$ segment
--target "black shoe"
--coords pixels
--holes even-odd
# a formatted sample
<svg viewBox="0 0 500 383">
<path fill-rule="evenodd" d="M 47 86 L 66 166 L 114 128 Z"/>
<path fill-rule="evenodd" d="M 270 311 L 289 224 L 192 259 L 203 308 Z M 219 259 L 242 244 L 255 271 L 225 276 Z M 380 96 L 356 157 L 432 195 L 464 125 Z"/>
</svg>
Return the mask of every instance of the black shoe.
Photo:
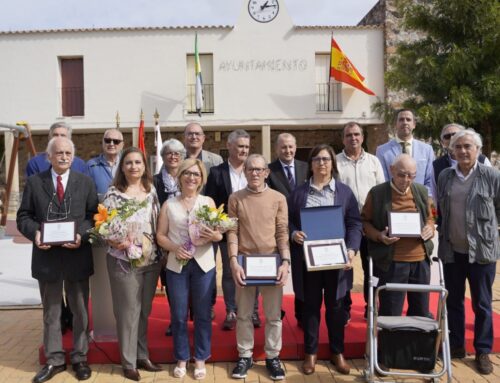
<svg viewBox="0 0 500 383">
<path fill-rule="evenodd" d="M 229 331 L 234 329 L 236 325 L 236 321 L 237 317 L 236 318 L 236 313 L 231 311 L 232 312 L 227 313 L 226 317 L 223 323 L 223 330 Z"/>
<path fill-rule="evenodd" d="M 493 366 L 489 358 L 489 354 L 477 354 L 475 358 L 476 367 L 479 373 L 483 375 L 488 375 L 492 373 L 493 371 Z"/>
<path fill-rule="evenodd" d="M 169 325 L 165 332 L 165 336 L 172 336 L 172 330 L 171 325 Z"/>
<path fill-rule="evenodd" d="M 86 380 L 90 378 L 92 373 L 90 368 L 87 362 L 85 361 L 84 361 L 72 364 L 72 368 L 78 380 Z"/>
<path fill-rule="evenodd" d="M 252 315 L 252 319 L 253 327 L 256 328 L 260 328 L 261 326 L 261 321 L 258 312 L 254 312 Z"/>
<path fill-rule="evenodd" d="M 46 364 L 35 376 L 32 381 L 34 382 L 32 383 L 42 383 L 47 381 L 57 374 L 66 370 L 66 364 L 61 365 L 57 366 Z"/>
<path fill-rule="evenodd" d="M 272 359 L 266 359 L 266 368 L 268 371 L 272 380 L 283 380 L 285 377 L 285 373 L 282 367 L 281 368 L 281 363 L 279 357 L 276 357 Z"/>
<path fill-rule="evenodd" d="M 123 369 L 123 373 L 125 378 L 131 380 L 136 381 L 140 381 L 140 377 L 141 378 L 138 370 L 136 369 Z"/>
<path fill-rule="evenodd" d="M 450 348 L 450 355 L 451 359 L 462 359 L 466 357 L 466 352 L 465 348 L 461 347 L 456 347 L 458 348 Z"/>
<path fill-rule="evenodd" d="M 232 376 L 233 378 L 242 379 L 247 377 L 247 371 L 253 366 L 253 362 L 252 358 L 245 358 L 241 357 L 238 361 L 235 368 L 234 368 L 232 372 Z"/>
<path fill-rule="evenodd" d="M 286 311 L 282 309 L 281 312 L 281 320 L 283 320 L 286 315 Z"/>
<path fill-rule="evenodd" d="M 148 359 L 137 359 L 136 364 L 138 369 L 142 369 L 151 372 L 155 372 L 162 371 L 162 367 L 159 365 L 152 362 Z"/>
</svg>

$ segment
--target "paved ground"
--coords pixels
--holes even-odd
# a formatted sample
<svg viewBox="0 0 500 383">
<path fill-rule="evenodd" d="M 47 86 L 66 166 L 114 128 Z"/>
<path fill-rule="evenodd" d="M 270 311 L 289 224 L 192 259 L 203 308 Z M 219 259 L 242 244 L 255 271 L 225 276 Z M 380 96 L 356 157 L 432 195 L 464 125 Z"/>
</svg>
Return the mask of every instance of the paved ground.
<svg viewBox="0 0 500 383">
<path fill-rule="evenodd" d="M 14 383 L 29 382 L 40 367 L 38 363 L 38 347 L 42 338 L 42 314 L 40 308 L 29 308 L 25 309 L 0 309 L 0 382 Z M 364 382 L 362 371 L 365 365 L 364 359 L 350 360 L 353 369 L 350 376 L 339 375 L 327 361 L 320 361 L 314 374 L 310 376 L 304 376 L 300 371 L 301 361 L 284 361 L 287 377 L 286 382 Z M 453 381 L 462 383 L 477 382 L 500 382 L 500 354 L 491 356 L 495 367 L 493 375 L 483 377 L 475 372 L 472 355 L 461 361 L 453 361 Z M 101 383 L 122 382 L 130 382 L 122 377 L 121 367 L 117 365 L 92 365 L 93 374 L 89 382 Z M 205 382 L 236 382 L 229 377 L 234 363 L 213 363 L 208 365 L 208 375 Z M 141 382 L 179 382 L 173 375 L 173 364 L 163 365 L 164 371 L 157 373 L 141 372 Z M 245 382 L 270 382 L 263 362 L 259 362 L 250 372 Z M 497 269 L 497 276 L 494 288 L 494 307 L 496 311 L 500 312 L 500 265 Z M 67 382 L 78 382 L 72 373 L 67 371 L 54 377 L 51 381 L 56 383 Z M 361 268 L 358 260 L 355 269 L 356 278 L 355 283 L 355 290 L 360 291 L 360 284 Z M 192 368 L 183 381 L 194 381 Z M 415 379 L 406 381 L 422 381 Z M 381 379 L 387 382 L 391 379 Z"/>
</svg>

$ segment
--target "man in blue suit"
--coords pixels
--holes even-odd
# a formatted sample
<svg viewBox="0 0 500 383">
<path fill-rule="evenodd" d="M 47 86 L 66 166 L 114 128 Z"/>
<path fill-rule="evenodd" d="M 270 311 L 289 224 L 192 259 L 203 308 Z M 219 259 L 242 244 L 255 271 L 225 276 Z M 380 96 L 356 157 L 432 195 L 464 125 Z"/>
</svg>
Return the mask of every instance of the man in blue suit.
<svg viewBox="0 0 500 383">
<path fill-rule="evenodd" d="M 415 115 L 410 109 L 403 109 L 398 112 L 396 120 L 396 134 L 395 138 L 382 145 L 377 147 L 376 154 L 381 163 L 384 173 L 386 181 L 391 181 L 391 176 L 390 167 L 397 156 L 403 153 L 408 154 L 416 161 L 417 167 L 416 177 L 413 182 L 424 185 L 428 189 L 430 197 L 435 197 L 435 185 L 433 171 L 433 162 L 435 158 L 433 150 L 431 146 L 419 140 L 414 139 L 413 132 L 416 126 Z"/>
</svg>

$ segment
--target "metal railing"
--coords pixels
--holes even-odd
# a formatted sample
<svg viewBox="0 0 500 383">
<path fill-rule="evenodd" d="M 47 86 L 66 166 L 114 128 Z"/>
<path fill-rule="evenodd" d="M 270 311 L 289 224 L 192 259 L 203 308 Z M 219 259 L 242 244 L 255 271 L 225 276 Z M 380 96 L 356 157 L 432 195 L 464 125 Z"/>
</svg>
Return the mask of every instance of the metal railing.
<svg viewBox="0 0 500 383">
<path fill-rule="evenodd" d="M 84 116 L 84 87 L 61 87 L 62 105 L 62 116 Z"/>
<path fill-rule="evenodd" d="M 316 111 L 342 111 L 342 84 L 337 82 L 333 82 L 329 83 L 320 83 L 316 84 Z"/>
<path fill-rule="evenodd" d="M 214 113 L 214 84 L 202 84 L 203 89 L 204 103 L 203 107 L 201 111 L 203 113 Z M 195 84 L 187 84 L 187 113 L 197 113 L 196 109 Z"/>
</svg>

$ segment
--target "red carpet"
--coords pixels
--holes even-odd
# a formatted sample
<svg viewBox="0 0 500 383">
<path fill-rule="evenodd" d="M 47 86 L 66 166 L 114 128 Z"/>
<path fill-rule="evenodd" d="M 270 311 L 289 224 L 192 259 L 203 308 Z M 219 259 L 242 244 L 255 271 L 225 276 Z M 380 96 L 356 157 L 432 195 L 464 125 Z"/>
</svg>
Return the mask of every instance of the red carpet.
<svg viewBox="0 0 500 383">
<path fill-rule="evenodd" d="M 164 363 L 173 362 L 172 338 L 163 335 L 169 323 L 169 310 L 165 297 L 156 297 L 149 323 L 149 335 L 148 339 L 151 359 L 156 362 Z M 352 294 L 353 303 L 351 313 L 352 319 L 345 331 L 345 357 L 350 358 L 362 358 L 364 354 L 366 333 L 366 323 L 363 318 L 364 302 L 361 293 Z M 238 358 L 235 342 L 235 331 L 228 332 L 220 330 L 226 313 L 222 297 L 218 297 L 216 308 L 216 318 L 213 324 L 212 349 L 212 357 L 210 361 L 232 361 Z M 287 314 L 283 320 L 283 345 L 280 357 L 284 359 L 301 359 L 303 355 L 303 333 L 297 326 L 294 316 L 293 295 L 286 295 L 283 300 L 283 307 Z M 88 357 L 89 363 L 103 364 L 110 363 L 119 363 L 118 345 L 114 342 L 93 342 L 90 346 Z M 470 300 L 466 299 L 466 347 L 468 351 L 473 353 L 473 315 Z M 255 343 L 254 358 L 260 360 L 266 358 L 263 350 L 264 342 L 264 320 L 262 312 L 262 305 L 260 305 L 263 326 L 255 331 Z M 318 354 L 318 359 L 328 359 L 330 355 L 326 327 L 323 315 L 320 333 L 320 344 Z M 493 352 L 500 352 L 500 315 L 494 312 L 494 327 L 495 339 Z M 64 347 L 69 355 L 72 344 L 71 331 L 64 336 Z M 189 321 L 190 339 L 192 345 L 193 323 Z M 40 363 L 45 363 L 42 348 L 40 348 Z M 431 307 L 435 307 L 435 299 L 431 298 Z"/>
</svg>

